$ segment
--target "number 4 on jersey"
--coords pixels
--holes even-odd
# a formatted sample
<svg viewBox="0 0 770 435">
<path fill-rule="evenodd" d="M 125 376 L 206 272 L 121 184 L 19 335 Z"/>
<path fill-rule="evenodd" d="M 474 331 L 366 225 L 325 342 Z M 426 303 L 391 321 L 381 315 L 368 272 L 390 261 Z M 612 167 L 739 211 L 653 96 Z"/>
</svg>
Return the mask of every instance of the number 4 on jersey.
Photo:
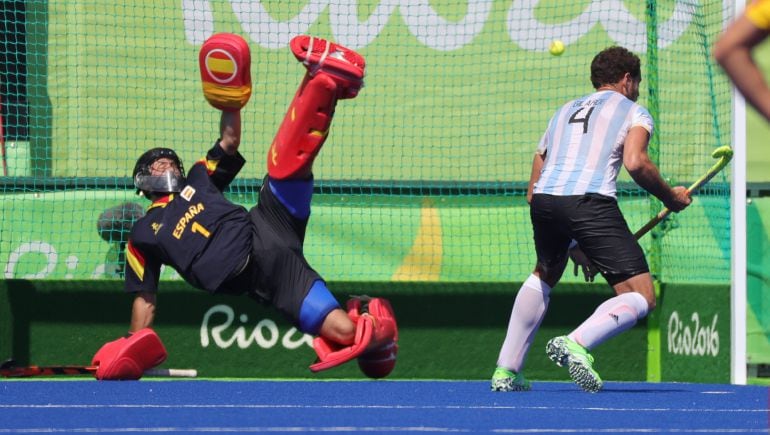
<svg viewBox="0 0 770 435">
<path fill-rule="evenodd" d="M 586 108 L 582 107 L 572 114 L 568 121 L 570 124 L 583 123 L 583 134 L 586 134 L 588 131 L 588 125 L 589 119 L 594 109 L 592 105 L 587 111 L 583 117 L 577 117 Z"/>
</svg>

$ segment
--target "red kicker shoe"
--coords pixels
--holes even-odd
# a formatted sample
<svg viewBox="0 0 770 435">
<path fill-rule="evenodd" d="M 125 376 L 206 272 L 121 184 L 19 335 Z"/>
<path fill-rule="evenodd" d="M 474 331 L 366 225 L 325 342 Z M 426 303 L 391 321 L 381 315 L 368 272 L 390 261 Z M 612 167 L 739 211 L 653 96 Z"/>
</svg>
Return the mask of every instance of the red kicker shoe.
<svg viewBox="0 0 770 435">
<path fill-rule="evenodd" d="M 363 57 L 354 51 L 338 44 L 330 42 L 324 39 L 305 35 L 301 35 L 293 38 L 290 43 L 290 48 L 297 59 L 305 65 L 312 77 L 321 71 L 333 77 L 341 90 L 339 98 L 343 99 L 355 97 L 363 86 L 363 79 L 365 72 L 365 61 Z"/>
</svg>

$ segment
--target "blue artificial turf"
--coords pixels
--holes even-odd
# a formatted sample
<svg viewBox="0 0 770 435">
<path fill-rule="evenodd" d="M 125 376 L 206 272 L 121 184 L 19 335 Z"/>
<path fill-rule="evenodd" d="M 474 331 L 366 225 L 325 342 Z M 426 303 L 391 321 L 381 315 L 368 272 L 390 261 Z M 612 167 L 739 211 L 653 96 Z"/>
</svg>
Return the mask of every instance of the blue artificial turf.
<svg viewBox="0 0 770 435">
<path fill-rule="evenodd" d="M 571 383 L 534 382 L 532 391 L 524 393 L 492 393 L 486 381 L 217 381 L 211 380 L 102 382 L 86 380 L 63 381 L 0 381 L 0 432 L 296 432 L 514 432 L 666 432 L 768 432 L 768 387 L 669 383 L 628 383 L 608 382 L 599 394 L 584 393 Z"/>
</svg>

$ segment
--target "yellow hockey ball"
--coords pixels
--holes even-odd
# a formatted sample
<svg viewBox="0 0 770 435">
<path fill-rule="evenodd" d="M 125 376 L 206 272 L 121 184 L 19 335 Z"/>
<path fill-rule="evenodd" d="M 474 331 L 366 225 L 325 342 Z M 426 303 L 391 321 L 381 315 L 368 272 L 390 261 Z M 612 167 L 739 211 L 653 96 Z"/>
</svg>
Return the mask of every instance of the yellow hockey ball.
<svg viewBox="0 0 770 435">
<path fill-rule="evenodd" d="M 560 40 L 555 40 L 550 43 L 549 50 L 550 54 L 554 55 L 555 56 L 559 56 L 564 53 L 565 49 L 564 43 Z"/>
</svg>

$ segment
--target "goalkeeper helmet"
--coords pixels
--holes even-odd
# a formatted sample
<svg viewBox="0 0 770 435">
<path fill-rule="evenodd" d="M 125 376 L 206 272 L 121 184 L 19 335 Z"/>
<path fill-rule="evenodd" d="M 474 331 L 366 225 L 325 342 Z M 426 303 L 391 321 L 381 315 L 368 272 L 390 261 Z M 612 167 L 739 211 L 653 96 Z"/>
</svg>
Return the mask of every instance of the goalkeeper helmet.
<svg viewBox="0 0 770 435">
<path fill-rule="evenodd" d="M 159 192 L 166 193 L 179 192 L 183 187 L 185 180 L 185 175 L 184 168 L 180 159 L 173 149 L 165 148 L 154 148 L 147 151 L 139 157 L 135 165 L 132 176 L 137 192 Z M 171 160 L 175 164 L 179 171 L 167 170 L 162 175 L 152 175 L 152 165 L 161 158 L 166 158 Z"/>
</svg>

